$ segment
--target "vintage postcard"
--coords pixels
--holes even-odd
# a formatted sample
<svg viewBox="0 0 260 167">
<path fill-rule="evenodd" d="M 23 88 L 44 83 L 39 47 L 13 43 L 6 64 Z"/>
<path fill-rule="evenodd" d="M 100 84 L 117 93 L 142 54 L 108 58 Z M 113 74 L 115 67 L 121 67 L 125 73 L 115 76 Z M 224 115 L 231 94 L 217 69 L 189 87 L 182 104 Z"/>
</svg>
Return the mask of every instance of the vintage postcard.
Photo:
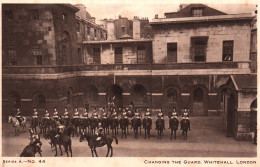
<svg viewBox="0 0 260 167">
<path fill-rule="evenodd" d="M 258 1 L 232 1 L 228 3 L 209 1 L 163 1 L 113 0 L 111 1 L 36 1 L 13 2 L 5 1 L 1 2 L 1 79 L 1 143 L 1 166 L 71 166 L 75 165 L 116 166 L 254 166 L 259 166 L 257 146 L 257 73 L 257 31 Z"/>
</svg>

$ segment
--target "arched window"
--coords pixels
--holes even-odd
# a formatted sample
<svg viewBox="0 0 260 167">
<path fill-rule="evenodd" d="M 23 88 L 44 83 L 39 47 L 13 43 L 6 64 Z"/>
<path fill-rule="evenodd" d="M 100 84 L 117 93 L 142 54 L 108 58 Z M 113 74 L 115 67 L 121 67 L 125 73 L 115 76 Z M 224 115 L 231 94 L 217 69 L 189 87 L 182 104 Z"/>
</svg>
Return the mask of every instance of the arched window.
<svg viewBox="0 0 260 167">
<path fill-rule="evenodd" d="M 177 91 L 173 88 L 171 88 L 167 90 L 167 102 L 173 103 L 171 102 L 177 102 Z"/>
<path fill-rule="evenodd" d="M 37 93 L 33 98 L 33 103 L 34 107 L 39 108 L 45 108 L 45 98 L 41 93 Z"/>
<path fill-rule="evenodd" d="M 62 38 L 62 42 L 65 42 L 66 43 L 70 41 L 69 34 L 66 30 L 64 33 L 63 31 Z"/>
<path fill-rule="evenodd" d="M 202 102 L 203 100 L 203 90 L 201 88 L 197 88 L 194 92 L 194 94 L 193 98 L 194 102 Z"/>
</svg>

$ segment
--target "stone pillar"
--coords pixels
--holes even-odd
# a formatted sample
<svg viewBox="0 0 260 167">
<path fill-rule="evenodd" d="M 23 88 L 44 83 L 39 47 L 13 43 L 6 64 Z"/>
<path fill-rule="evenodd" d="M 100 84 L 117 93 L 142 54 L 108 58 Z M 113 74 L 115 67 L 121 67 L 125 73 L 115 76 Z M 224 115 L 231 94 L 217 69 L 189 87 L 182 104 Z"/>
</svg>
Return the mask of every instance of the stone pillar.
<svg viewBox="0 0 260 167">
<path fill-rule="evenodd" d="M 141 23 L 139 18 L 135 16 L 133 20 L 133 39 L 140 39 L 140 29 Z"/>
<path fill-rule="evenodd" d="M 107 35 L 107 40 L 115 40 L 116 39 L 115 36 L 115 28 L 114 21 L 112 20 L 108 20 L 107 23 L 107 33 L 108 37 Z"/>
</svg>

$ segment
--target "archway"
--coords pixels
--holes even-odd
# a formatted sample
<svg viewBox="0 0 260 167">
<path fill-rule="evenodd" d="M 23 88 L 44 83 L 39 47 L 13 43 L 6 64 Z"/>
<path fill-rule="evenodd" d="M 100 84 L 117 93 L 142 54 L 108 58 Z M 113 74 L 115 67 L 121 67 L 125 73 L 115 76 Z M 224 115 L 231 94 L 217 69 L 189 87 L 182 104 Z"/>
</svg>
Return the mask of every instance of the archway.
<svg viewBox="0 0 260 167">
<path fill-rule="evenodd" d="M 227 110 L 227 135 L 228 137 L 232 137 L 234 136 L 235 128 L 235 111 L 236 105 L 235 98 L 233 93 L 231 93 L 228 99 Z"/>
<path fill-rule="evenodd" d="M 169 85 L 171 86 L 167 86 L 164 90 L 163 105 L 164 110 L 165 109 L 170 109 L 171 111 L 174 107 L 179 113 L 179 108 L 181 105 L 181 96 L 180 98 L 181 94 L 180 90 L 177 86 Z"/>
<path fill-rule="evenodd" d="M 107 97 L 107 103 L 109 100 L 109 98 L 113 98 L 114 96 L 114 103 L 117 108 L 122 108 L 123 106 L 123 94 L 122 96 L 123 91 L 121 87 L 118 85 L 113 85 L 107 89 L 107 94 L 106 99 Z"/>
<path fill-rule="evenodd" d="M 143 85 L 137 84 L 132 87 L 130 95 L 131 95 L 131 99 L 135 107 L 147 107 L 148 103 L 147 98 L 147 91 Z"/>
<path fill-rule="evenodd" d="M 18 109 L 16 108 L 21 108 L 21 100 L 20 96 L 17 92 L 13 91 L 12 90 L 9 94 L 9 104 L 11 111 L 14 110 Z"/>
<path fill-rule="evenodd" d="M 98 106 L 99 98 L 98 91 L 99 93 L 98 89 L 94 86 L 92 85 L 90 85 L 85 88 L 84 97 L 85 103 L 85 107 L 89 109 L 92 107 L 94 107 Z"/>
<path fill-rule="evenodd" d="M 255 131 L 256 126 L 257 122 L 257 99 L 256 99 L 251 103 L 250 108 L 251 111 L 250 112 L 250 131 Z"/>
<path fill-rule="evenodd" d="M 33 107 L 35 107 L 37 109 L 44 109 L 45 107 L 45 99 L 44 95 L 38 92 L 39 93 L 36 93 L 34 94 L 32 99 L 33 101 Z"/>
</svg>

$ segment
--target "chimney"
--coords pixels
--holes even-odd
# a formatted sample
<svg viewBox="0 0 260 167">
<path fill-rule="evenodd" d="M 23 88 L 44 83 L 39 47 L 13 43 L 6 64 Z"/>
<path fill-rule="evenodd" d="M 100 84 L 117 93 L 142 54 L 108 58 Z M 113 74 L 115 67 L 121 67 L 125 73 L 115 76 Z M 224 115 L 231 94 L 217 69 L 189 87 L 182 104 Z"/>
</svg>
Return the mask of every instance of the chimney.
<svg viewBox="0 0 260 167">
<path fill-rule="evenodd" d="M 140 39 L 140 37 L 141 31 L 140 33 L 141 22 L 139 18 L 135 16 L 133 20 L 133 39 Z"/>
<path fill-rule="evenodd" d="M 80 17 L 78 18 L 86 19 L 86 7 L 82 4 L 76 4 L 75 7 L 78 7 L 76 8 L 80 9 L 76 14 L 76 16 Z"/>
<path fill-rule="evenodd" d="M 155 17 L 155 19 L 158 19 L 158 14 L 156 14 Z"/>
<path fill-rule="evenodd" d="M 115 27 L 114 20 L 110 19 L 108 20 L 107 21 L 107 40 L 115 40 Z"/>
</svg>

